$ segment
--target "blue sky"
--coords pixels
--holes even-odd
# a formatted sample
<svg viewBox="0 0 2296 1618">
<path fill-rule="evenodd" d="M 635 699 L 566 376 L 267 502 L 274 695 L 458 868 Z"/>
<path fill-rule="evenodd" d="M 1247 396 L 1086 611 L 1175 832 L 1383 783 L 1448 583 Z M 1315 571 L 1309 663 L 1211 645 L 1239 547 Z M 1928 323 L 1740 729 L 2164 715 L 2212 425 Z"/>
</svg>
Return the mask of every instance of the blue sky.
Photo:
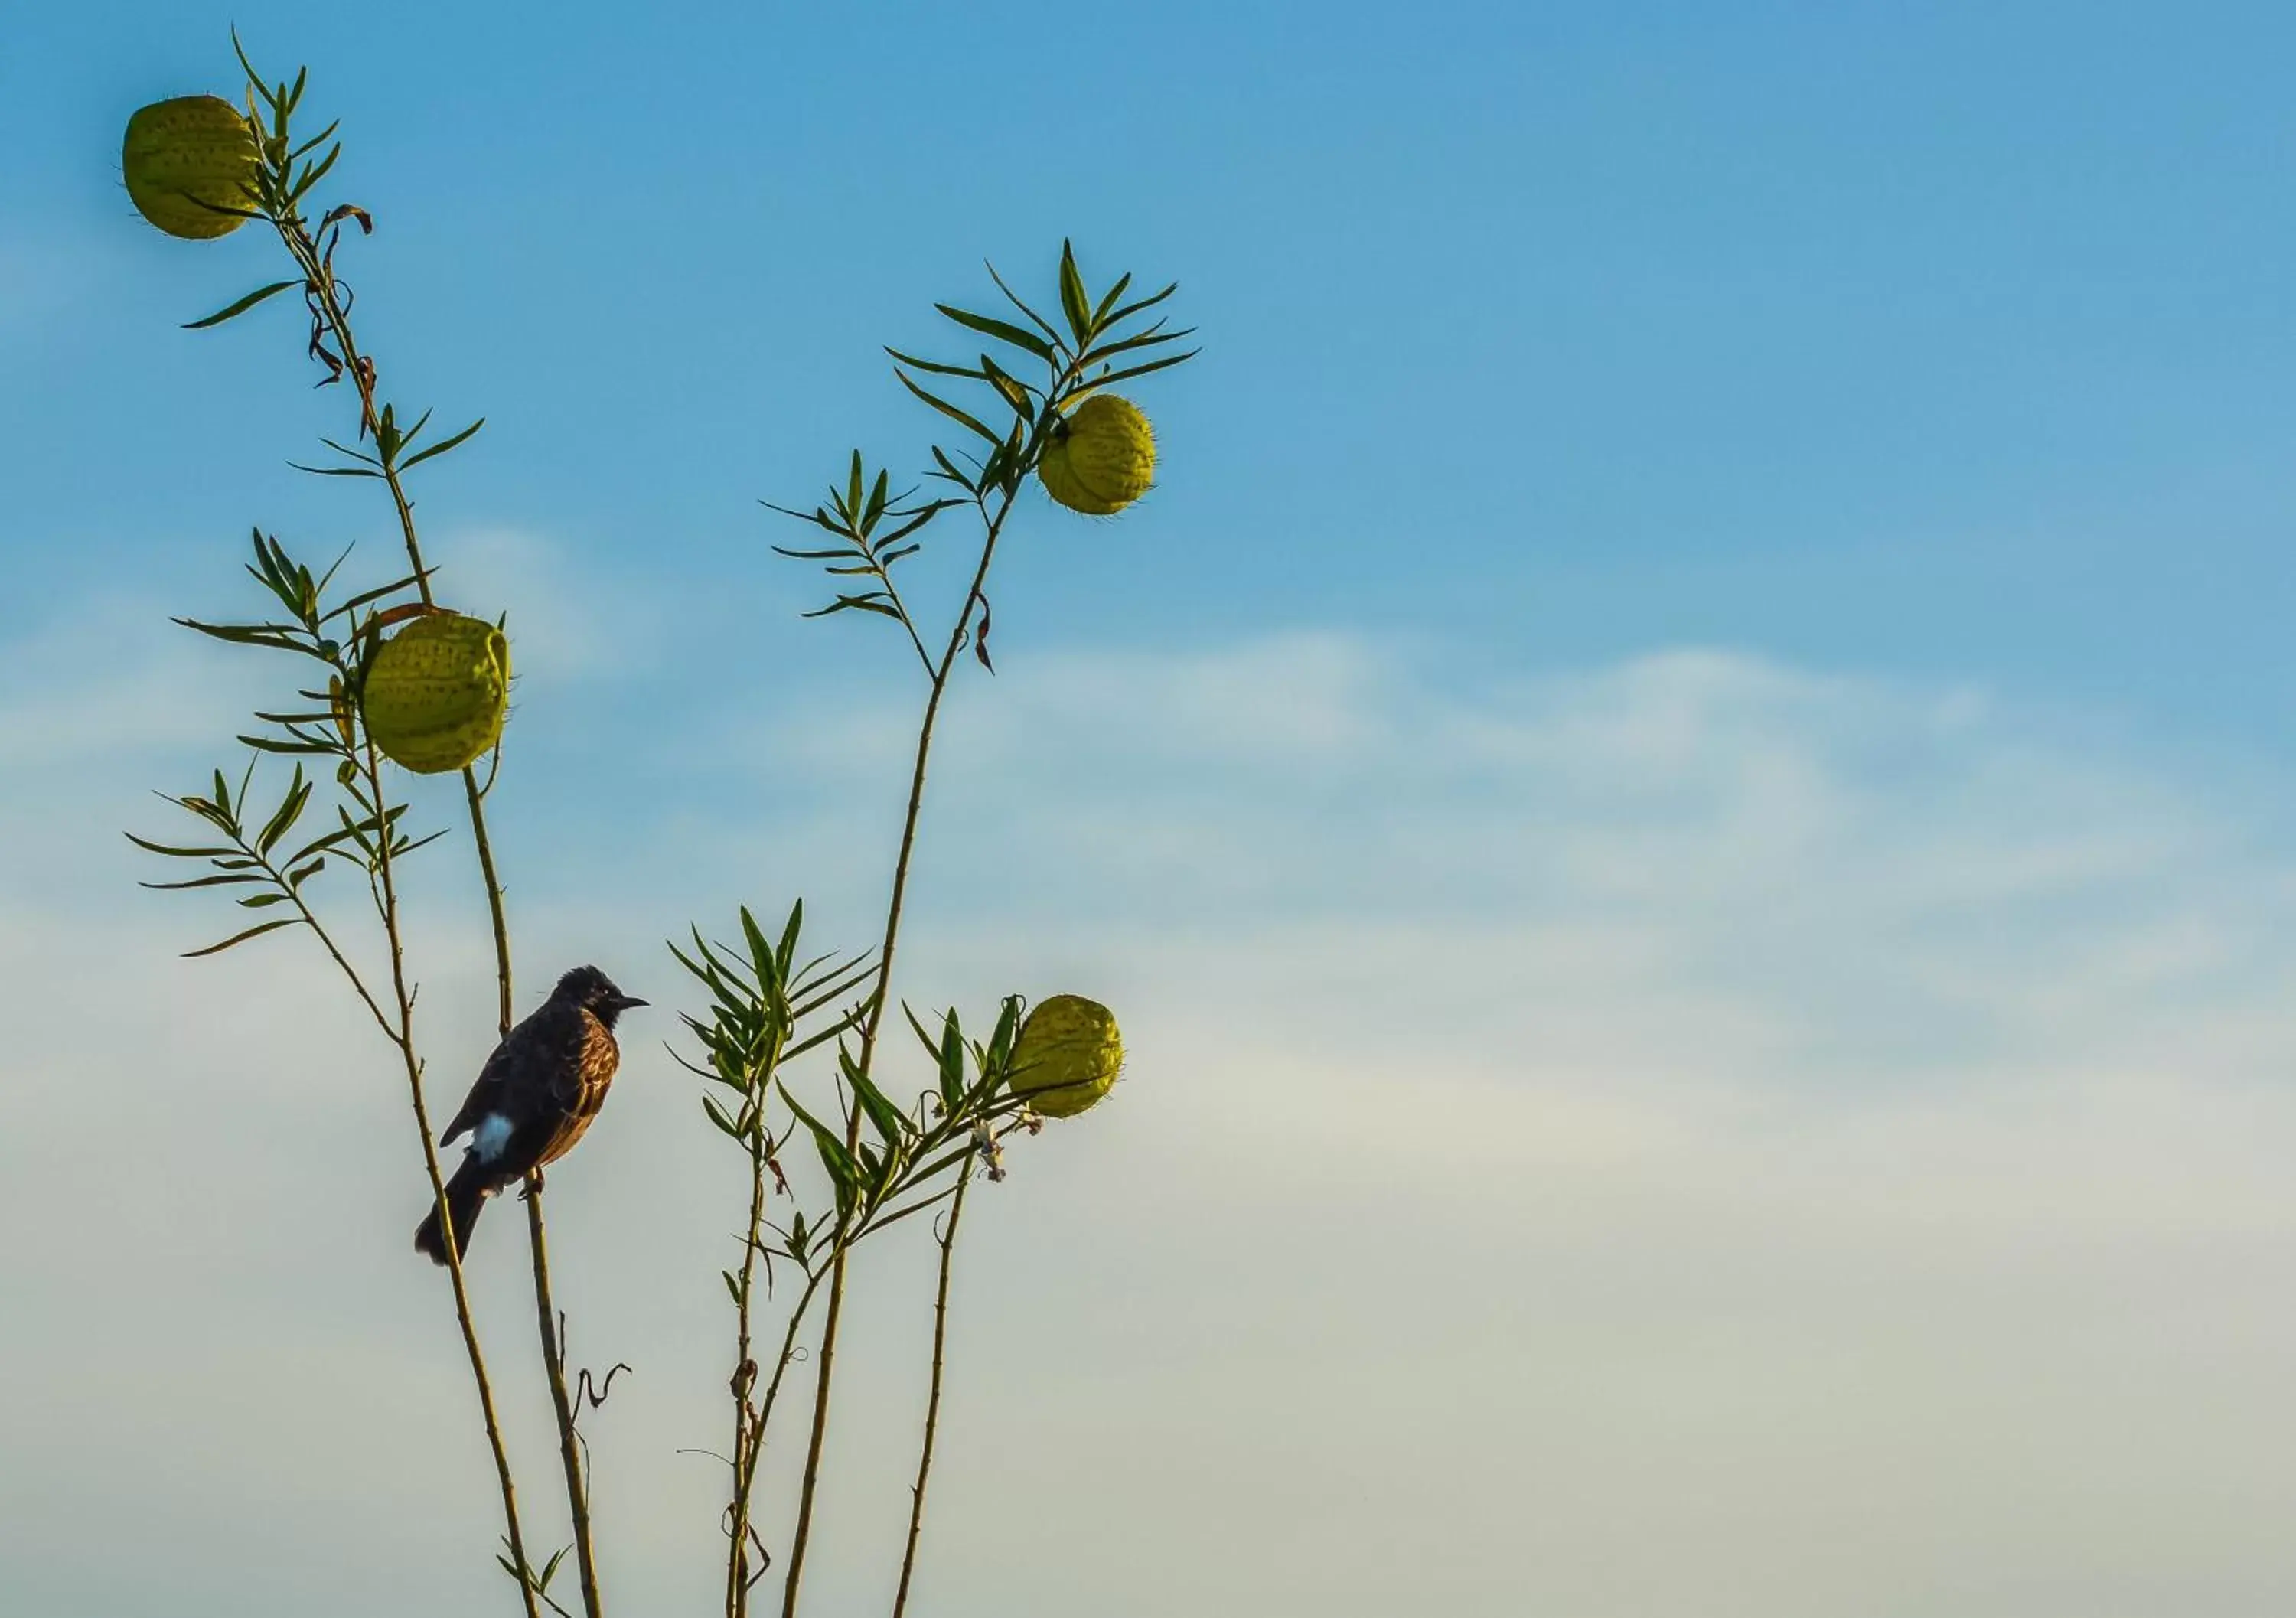
<svg viewBox="0 0 2296 1618">
<path fill-rule="evenodd" d="M 2234 737 L 2276 727 L 2290 695 L 2276 631 L 2289 585 L 2274 453 L 2288 436 L 2290 224 L 2276 199 L 2294 120 L 2273 70 L 2292 25 L 2273 7 L 1160 7 L 1154 22 L 1082 9 L 1057 26 L 1030 10 L 681 8 L 676 16 L 409 6 L 396 29 L 256 6 L 236 21 L 266 60 L 311 59 L 354 144 L 342 180 L 385 221 L 358 258 L 376 335 L 410 394 L 495 421 L 490 443 L 438 486 L 459 514 L 533 524 L 610 563 L 657 538 L 697 566 L 758 569 L 756 497 L 808 489 L 854 438 L 914 457 L 927 423 L 887 382 L 874 344 L 931 341 L 931 300 L 976 294 L 982 257 L 1035 273 L 1064 233 L 1096 264 L 1181 279 L 1210 348 L 1187 382 L 1149 390 L 1176 476 L 1121 555 L 1104 545 L 1013 587 L 1045 594 L 1035 620 L 1101 621 L 1120 599 L 1128 637 L 1185 640 L 1277 621 L 1445 632 L 1543 664 L 1686 639 L 1907 671 L 1970 673 Z M 298 397 L 290 313 L 204 341 L 166 333 L 267 263 L 251 241 L 206 252 L 139 232 L 94 160 L 127 108 L 209 78 L 218 19 L 191 7 L 91 14 L 49 7 L 12 24 L 10 237 L 12 300 L 40 313 L 9 323 L 12 543 L 60 590 L 251 520 L 324 522 L 333 490 L 293 489 L 277 464 L 327 403 Z"/>
<path fill-rule="evenodd" d="M 920 466 L 934 421 L 897 388 L 879 346 L 948 350 L 934 300 L 987 305 L 984 259 L 1040 290 L 1067 235 L 1093 278 L 1176 279 L 1205 354 L 1135 391 L 1159 429 L 1160 487 L 1115 523 L 1027 505 L 996 588 L 1000 677 L 961 683 L 928 820 L 909 993 L 936 1002 L 1075 988 L 1119 1004 L 1135 1055 L 1121 1103 L 1031 1148 L 1006 1203 L 986 1205 L 932 1592 L 946 1614 L 1393 1613 L 1440 1590 L 1447 1613 L 1603 1618 L 2018 1618 L 2285 1612 L 2296 1195 L 2282 1167 L 2296 1128 L 2296 785 L 2285 766 L 2296 327 L 2288 11 L 2254 4 L 971 7 L 340 8 L 19 7 L 0 31 L 0 965 L 37 1007 L 0 1108 L 0 1227 L 53 1230 L 0 1261 L 0 1358 L 34 1368 L 1 1394 L 0 1581 L 57 1615 L 500 1610 L 472 1515 L 486 1505 L 432 1277 L 403 1253 L 412 1169 L 390 1075 L 298 950 L 183 965 L 212 915 L 144 894 L 118 829 L 165 830 L 147 790 L 200 779 L 263 674 L 164 621 L 240 609 L 247 527 L 388 567 L 387 510 L 285 466 L 348 424 L 343 390 L 316 391 L 286 300 L 215 333 L 176 329 L 280 271 L 257 231 L 195 247 L 144 228 L 117 184 L 126 114 L 162 95 L 234 88 L 226 24 L 345 126 L 333 192 L 378 216 L 344 264 L 391 398 L 488 427 L 417 488 L 444 596 L 509 619 L 521 677 L 496 817 L 529 985 L 578 957 L 672 1002 L 660 937 L 800 891 L 832 939 L 870 930 L 915 697 L 879 625 L 800 622 L 821 581 L 767 551 L 852 448 Z M 696 1251 L 723 1223 L 708 1135 L 667 1057 L 638 1040 L 611 1115 L 552 1184 L 578 1333 L 645 1368 L 599 1450 L 611 1587 L 706 1611 L 710 1480 L 674 1452 L 712 1427 L 723 1298 Z M 914 1392 L 915 1253 L 862 1294 L 869 1338 L 820 1571 L 824 1611 L 874 1599 Z M 442 1076 L 484 1055 L 490 990 L 459 863 L 415 876 Z M 516 1364 L 515 1253 L 477 1255 L 498 1354 Z M 108 1479 L 150 1477 L 145 1555 L 116 1553 Z M 371 1476 L 312 1475 L 318 1435 L 372 1458 Z M 1013 1520 L 1043 1524 L 1030 1558 L 1001 1552 Z"/>
</svg>

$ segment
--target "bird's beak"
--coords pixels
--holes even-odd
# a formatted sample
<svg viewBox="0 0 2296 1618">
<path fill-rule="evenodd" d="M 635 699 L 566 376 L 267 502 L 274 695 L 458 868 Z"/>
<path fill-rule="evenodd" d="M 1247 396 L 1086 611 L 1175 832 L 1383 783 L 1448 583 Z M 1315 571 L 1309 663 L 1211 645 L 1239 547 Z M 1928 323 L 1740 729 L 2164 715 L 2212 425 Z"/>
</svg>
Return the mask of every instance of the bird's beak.
<svg viewBox="0 0 2296 1618">
<path fill-rule="evenodd" d="M 631 1008 L 646 1006 L 650 1003 L 641 998 L 624 995 L 615 997 L 612 1005 L 616 1014 Z"/>
</svg>

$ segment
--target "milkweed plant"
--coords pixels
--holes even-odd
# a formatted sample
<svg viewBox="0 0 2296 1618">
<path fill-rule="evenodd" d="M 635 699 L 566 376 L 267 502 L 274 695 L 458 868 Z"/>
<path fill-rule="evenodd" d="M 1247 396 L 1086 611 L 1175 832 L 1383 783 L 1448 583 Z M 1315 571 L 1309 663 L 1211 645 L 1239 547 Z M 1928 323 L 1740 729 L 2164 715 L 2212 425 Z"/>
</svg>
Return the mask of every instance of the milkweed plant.
<svg viewBox="0 0 2296 1618">
<path fill-rule="evenodd" d="M 722 1589 L 726 1618 L 743 1618 L 775 1572 L 783 1618 L 797 1613 L 828 1431 L 848 1274 L 865 1242 L 929 1235 L 939 1253 L 922 1421 L 904 1541 L 887 1553 L 894 1618 L 909 1605 L 943 1400 L 950 1278 L 968 1194 L 1004 1177 L 1007 1144 L 1100 1103 L 1123 1065 L 1122 1037 L 1109 1008 L 1075 994 L 920 1012 L 894 993 L 894 973 L 939 716 L 968 665 L 992 673 L 990 586 L 1000 543 L 1032 481 L 1068 513 L 1113 517 L 1148 491 L 1156 460 L 1149 418 L 1114 388 L 1192 358 L 1164 311 L 1174 286 L 1135 297 L 1129 275 L 1095 290 L 1063 242 L 1050 296 L 1031 304 L 991 268 L 995 314 L 938 304 L 961 341 L 940 358 L 890 350 L 895 379 L 947 430 L 913 486 L 857 449 L 816 505 L 772 508 L 796 524 L 780 554 L 822 568 L 830 599 L 805 617 L 877 620 L 890 657 L 914 669 L 922 703 L 881 932 L 857 949 L 817 949 L 794 897 L 767 924 L 745 903 L 668 945 L 692 996 L 673 1055 L 698 1078 L 703 1127 L 742 1161 L 747 1197 L 729 1254 L 708 1256 L 728 1307 Z M 514 1023 L 512 933 L 487 814 L 501 767 L 517 620 L 499 602 L 442 601 L 409 493 L 415 472 L 477 436 L 482 417 L 448 431 L 398 396 L 353 324 L 354 294 L 339 265 L 378 222 L 357 203 L 321 196 L 344 152 L 335 123 L 315 128 L 302 109 L 308 76 L 266 80 L 234 37 L 244 93 L 178 97 L 137 111 L 126 127 L 121 173 L 130 201 L 149 225 L 185 242 L 215 242 L 253 223 L 284 255 L 277 275 L 188 327 L 205 332 L 289 297 L 321 385 L 346 385 L 348 424 L 302 472 L 360 486 L 387 502 L 400 546 L 387 561 L 346 554 L 319 562 L 258 525 L 248 546 L 253 608 L 237 619 L 176 620 L 200 635 L 271 656 L 279 694 L 236 733 L 234 763 L 168 800 L 190 830 L 131 839 L 184 874 L 146 883 L 232 904 L 222 936 L 186 953 L 205 957 L 291 932 L 332 963 L 405 1084 L 430 1199 L 445 1221 L 447 1182 L 426 1089 L 433 1048 L 417 1019 L 417 965 L 406 932 L 405 870 L 446 842 L 466 842 L 485 898 L 500 1031 Z M 527 1617 L 603 1614 L 582 1415 L 603 1402 L 612 1380 L 570 1371 L 569 1318 L 554 1296 L 539 1173 L 523 1186 L 542 1379 L 556 1424 L 567 1543 L 544 1556 L 530 1537 L 460 1252 L 445 1242 L 448 1288 L 502 1505 L 499 1562 Z M 904 591 L 901 564 L 931 543 L 972 555 L 969 584 L 939 612 Z M 761 1524 L 757 1505 L 768 1449 L 797 1474 L 791 1520 Z M 456 779 L 461 815 L 425 830 L 409 793 L 414 775 Z M 772 1424 L 800 1367 L 811 1384 L 809 1426 L 778 1439 Z"/>
</svg>

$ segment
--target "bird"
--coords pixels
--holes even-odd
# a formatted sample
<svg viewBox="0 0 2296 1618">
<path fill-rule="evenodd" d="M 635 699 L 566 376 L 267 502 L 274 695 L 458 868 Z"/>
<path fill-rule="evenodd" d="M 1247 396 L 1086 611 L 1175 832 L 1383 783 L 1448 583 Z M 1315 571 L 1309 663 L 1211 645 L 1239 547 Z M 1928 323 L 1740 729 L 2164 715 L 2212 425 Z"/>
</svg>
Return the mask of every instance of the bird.
<svg viewBox="0 0 2296 1618">
<path fill-rule="evenodd" d="M 503 1038 L 484 1065 L 458 1112 L 439 1139 L 443 1147 L 469 1134 L 465 1155 L 444 1187 L 456 1253 L 467 1253 L 471 1232 L 488 1198 L 562 1156 L 580 1139 L 603 1105 L 619 1062 L 613 1029 L 620 1014 L 648 1002 L 622 993 L 598 966 L 583 965 L 564 973 L 544 1004 Z M 438 1208 L 434 1205 L 415 1232 L 414 1247 L 441 1266 L 449 1261 Z"/>
</svg>

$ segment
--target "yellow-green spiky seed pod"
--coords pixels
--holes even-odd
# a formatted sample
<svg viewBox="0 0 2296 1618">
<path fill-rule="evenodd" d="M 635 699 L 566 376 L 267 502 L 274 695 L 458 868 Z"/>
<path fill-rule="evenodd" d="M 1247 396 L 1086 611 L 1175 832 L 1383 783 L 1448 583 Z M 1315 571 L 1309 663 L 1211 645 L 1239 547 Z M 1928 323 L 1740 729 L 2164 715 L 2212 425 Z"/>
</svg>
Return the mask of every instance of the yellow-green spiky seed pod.
<svg viewBox="0 0 2296 1618">
<path fill-rule="evenodd" d="M 1039 1113 L 1062 1120 L 1084 1112 L 1105 1096 L 1117 1080 L 1125 1055 L 1116 1020 L 1108 1007 L 1080 997 L 1062 993 L 1044 1000 L 1029 1014 L 1013 1047 L 1011 1088 Z"/>
<path fill-rule="evenodd" d="M 1116 395 L 1100 393 L 1090 396 L 1054 428 L 1038 464 L 1038 475 L 1048 494 L 1059 504 L 1087 515 L 1111 515 L 1136 500 L 1151 486 L 1155 461 L 1154 434 L 1147 418 L 1134 404 Z"/>
<path fill-rule="evenodd" d="M 171 99 L 139 109 L 127 122 L 123 151 L 123 176 L 131 201 L 148 221 L 169 235 L 189 240 L 210 240 L 227 234 L 246 221 L 241 214 L 220 209 L 252 209 L 261 156 L 243 115 L 229 103 L 210 94 Z"/>
<path fill-rule="evenodd" d="M 459 770 L 478 760 L 499 741 L 506 713 L 511 658 L 505 637 L 494 624 L 456 613 L 440 612 L 416 618 L 381 645 L 365 676 L 361 708 L 369 735 L 384 755 L 413 772 L 429 774 Z"/>
</svg>

